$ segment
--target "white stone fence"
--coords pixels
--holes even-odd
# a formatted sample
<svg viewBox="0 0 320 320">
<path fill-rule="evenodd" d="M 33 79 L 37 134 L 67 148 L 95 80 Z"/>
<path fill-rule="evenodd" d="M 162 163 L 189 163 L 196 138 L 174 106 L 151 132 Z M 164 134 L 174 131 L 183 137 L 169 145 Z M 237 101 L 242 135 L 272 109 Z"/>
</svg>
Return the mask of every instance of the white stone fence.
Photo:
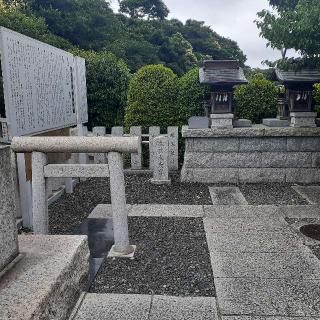
<svg viewBox="0 0 320 320">
<path fill-rule="evenodd" d="M 131 154 L 131 170 L 139 170 L 143 169 L 142 158 L 142 145 L 146 145 L 149 146 L 149 169 L 154 171 L 155 163 L 159 157 L 155 143 L 155 137 L 162 136 L 160 133 L 160 127 L 156 126 L 150 127 L 148 129 L 148 134 L 142 134 L 142 126 L 135 126 L 130 128 L 130 134 L 124 134 L 124 127 L 113 127 L 111 130 L 111 134 L 106 134 L 106 127 L 94 127 L 91 132 L 89 131 L 84 132 L 84 135 L 89 137 L 100 136 L 109 136 L 140 137 L 141 139 L 141 144 L 137 153 Z M 168 137 L 168 171 L 178 170 L 178 138 L 179 132 L 178 127 L 173 126 L 167 128 L 167 134 L 164 135 Z M 94 164 L 104 164 L 108 162 L 107 158 L 105 154 L 91 153 L 87 155 L 94 157 Z M 71 130 L 71 135 L 77 135 L 77 128 Z"/>
<path fill-rule="evenodd" d="M 130 254 L 135 250 L 129 244 L 127 217 L 127 209 L 125 195 L 125 186 L 123 168 L 123 160 L 122 153 L 137 153 L 141 145 L 141 137 L 17 137 L 12 140 L 11 148 L 15 153 L 32 153 L 32 198 L 33 230 L 35 234 L 48 234 L 48 203 L 47 186 L 49 178 L 94 177 L 110 177 L 111 200 L 112 206 L 115 244 L 113 250 L 113 255 L 126 255 Z M 108 164 L 47 164 L 47 153 L 99 153 L 108 154 Z"/>
</svg>

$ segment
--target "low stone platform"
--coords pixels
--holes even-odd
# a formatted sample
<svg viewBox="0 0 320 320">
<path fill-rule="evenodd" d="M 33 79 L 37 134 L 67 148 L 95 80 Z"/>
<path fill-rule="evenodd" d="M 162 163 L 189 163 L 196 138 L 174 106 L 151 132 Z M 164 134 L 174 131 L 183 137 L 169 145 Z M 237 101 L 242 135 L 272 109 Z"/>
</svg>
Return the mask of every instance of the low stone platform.
<svg viewBox="0 0 320 320">
<path fill-rule="evenodd" d="M 86 236 L 19 236 L 19 243 L 21 258 L 0 280 L 0 319 L 23 320 L 34 320 L 38 319 L 55 320 L 66 319 L 81 293 L 82 285 L 86 283 L 89 266 L 88 260 L 89 252 Z"/>
<path fill-rule="evenodd" d="M 182 133 L 186 143 L 184 161 L 180 179 L 184 182 L 217 183 L 263 183 L 267 182 L 290 183 L 300 183 L 307 184 L 320 182 L 320 128 L 275 128 L 257 125 L 250 128 L 214 129 L 189 129 L 183 126 Z"/>
</svg>

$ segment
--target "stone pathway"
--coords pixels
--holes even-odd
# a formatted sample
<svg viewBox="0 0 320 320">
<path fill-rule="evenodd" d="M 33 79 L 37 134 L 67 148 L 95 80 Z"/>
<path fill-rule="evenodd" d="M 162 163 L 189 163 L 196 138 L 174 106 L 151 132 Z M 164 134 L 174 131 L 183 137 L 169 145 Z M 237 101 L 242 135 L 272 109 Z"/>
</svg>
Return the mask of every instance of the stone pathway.
<svg viewBox="0 0 320 320">
<path fill-rule="evenodd" d="M 209 190 L 213 205 L 247 205 L 248 203 L 238 187 L 209 187 Z"/>
<path fill-rule="evenodd" d="M 275 316 L 280 317 L 320 317 L 320 262 L 307 247 L 303 245 L 302 238 L 297 235 L 284 220 L 284 211 L 279 208 L 268 208 L 256 210 L 256 207 L 247 206 L 243 211 L 235 206 L 226 210 L 222 208 L 207 207 L 204 221 L 215 281 L 218 309 L 219 314 L 223 317 L 236 316 L 244 319 L 248 316 L 263 317 Z M 308 215 L 307 207 L 303 212 Z"/>
<path fill-rule="evenodd" d="M 74 320 L 161 320 L 218 320 L 217 313 L 215 298 L 201 297 L 177 297 L 150 295 L 129 295 L 107 294 L 87 294 L 83 303 Z"/>
<path fill-rule="evenodd" d="M 94 319 L 119 320 L 135 319 L 148 320 L 253 320 L 320 320 L 320 261 L 305 244 L 305 238 L 299 235 L 298 231 L 287 223 L 285 218 L 313 219 L 320 218 L 320 205 L 286 206 L 259 206 L 239 205 L 239 191 L 234 190 L 214 190 L 214 194 L 227 194 L 222 197 L 217 196 L 217 205 L 210 206 L 134 205 L 129 207 L 129 216 L 170 217 L 198 217 L 203 219 L 211 261 L 217 297 L 178 297 L 149 295 L 87 294 L 73 319 L 78 320 Z M 111 208 L 101 205 L 95 212 L 96 218 Z M 229 198 L 230 202 L 223 200 Z"/>
<path fill-rule="evenodd" d="M 304 198 L 311 204 L 319 204 L 320 202 L 320 186 L 293 186 L 293 189 Z"/>
</svg>

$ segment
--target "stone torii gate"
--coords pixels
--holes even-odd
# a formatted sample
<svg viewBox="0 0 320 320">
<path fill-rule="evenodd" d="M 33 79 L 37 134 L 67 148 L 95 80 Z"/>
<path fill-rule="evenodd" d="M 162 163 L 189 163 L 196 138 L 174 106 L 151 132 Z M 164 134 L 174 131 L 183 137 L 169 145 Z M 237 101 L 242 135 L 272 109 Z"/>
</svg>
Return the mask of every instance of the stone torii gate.
<svg viewBox="0 0 320 320">
<path fill-rule="evenodd" d="M 133 256 L 135 248 L 129 244 L 128 225 L 128 213 L 126 203 L 122 153 L 137 153 L 141 142 L 140 137 L 17 137 L 12 140 L 11 148 L 15 153 L 32 153 L 32 186 L 33 194 L 32 198 L 33 226 L 35 234 L 48 234 L 48 207 L 46 189 L 48 178 L 63 178 L 78 177 L 82 178 L 93 177 L 110 177 L 111 201 L 112 207 L 115 243 L 108 256 Z M 47 164 L 47 153 L 108 153 L 108 164 Z"/>
</svg>

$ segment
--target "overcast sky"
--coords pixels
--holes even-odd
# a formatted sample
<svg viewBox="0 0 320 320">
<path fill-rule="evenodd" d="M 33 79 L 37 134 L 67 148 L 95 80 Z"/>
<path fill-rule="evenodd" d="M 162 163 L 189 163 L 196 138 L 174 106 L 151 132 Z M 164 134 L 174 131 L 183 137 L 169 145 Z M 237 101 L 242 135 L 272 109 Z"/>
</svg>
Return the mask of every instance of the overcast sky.
<svg viewBox="0 0 320 320">
<path fill-rule="evenodd" d="M 177 18 L 184 21 L 190 18 L 197 20 L 203 21 L 215 31 L 224 37 L 228 37 L 237 42 L 248 58 L 247 64 L 253 67 L 261 67 L 261 61 L 266 60 L 275 60 L 281 57 L 279 52 L 266 47 L 266 40 L 259 37 L 259 31 L 254 22 L 256 18 L 256 12 L 269 8 L 268 0 L 178 0 L 164 0 L 170 11 L 170 18 Z M 117 0 L 113 0 L 113 7 L 116 7 Z"/>
</svg>

